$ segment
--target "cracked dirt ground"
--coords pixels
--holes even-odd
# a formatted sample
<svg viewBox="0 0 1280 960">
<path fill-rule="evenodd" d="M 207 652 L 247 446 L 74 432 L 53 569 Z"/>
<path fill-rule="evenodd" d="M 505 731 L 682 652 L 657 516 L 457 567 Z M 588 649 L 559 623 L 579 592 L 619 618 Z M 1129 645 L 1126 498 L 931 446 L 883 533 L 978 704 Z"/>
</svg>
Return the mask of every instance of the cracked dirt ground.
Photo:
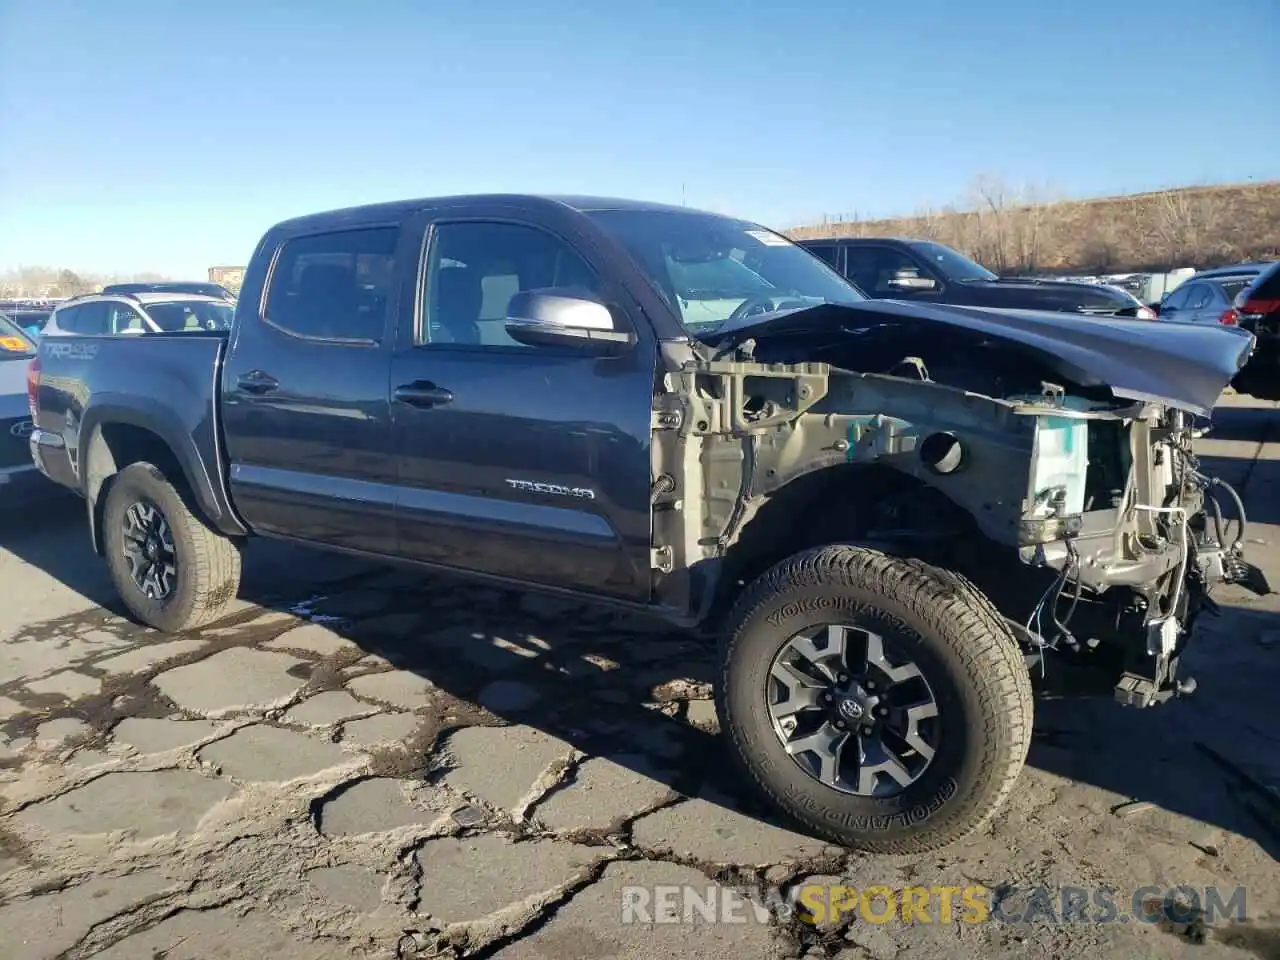
<svg viewBox="0 0 1280 960">
<path fill-rule="evenodd" d="M 518 958 L 993 957 L 1063 956 L 1280 958 L 1280 817 L 1196 744 L 1207 744 L 1264 783 L 1280 783 L 1280 599 L 1224 590 L 1222 617 L 1202 623 L 1190 660 L 1201 687 L 1196 700 L 1142 714 L 1044 689 L 1029 763 L 1010 803 L 981 835 L 932 856 L 875 858 L 852 855 L 770 823 L 726 772 L 709 695 L 710 653 L 692 639 L 639 620 L 258 542 L 248 552 L 243 600 L 231 619 L 187 637 L 164 637 L 119 617 L 102 565 L 89 550 L 76 500 L 0 526 L 0 958 L 284 958 L 463 956 Z M 983 884 L 1010 898 L 1032 885 L 1117 886 L 1120 905 L 1139 887 L 1247 887 L 1247 922 L 1200 924 L 870 923 L 856 915 L 820 931 L 794 922 L 637 926 L 620 923 L 624 885 L 797 884 L 808 878 L 887 887 Z M 1201 454 L 1226 480 L 1244 484 L 1253 554 L 1280 586 L 1280 411 L 1230 398 Z"/>
</svg>

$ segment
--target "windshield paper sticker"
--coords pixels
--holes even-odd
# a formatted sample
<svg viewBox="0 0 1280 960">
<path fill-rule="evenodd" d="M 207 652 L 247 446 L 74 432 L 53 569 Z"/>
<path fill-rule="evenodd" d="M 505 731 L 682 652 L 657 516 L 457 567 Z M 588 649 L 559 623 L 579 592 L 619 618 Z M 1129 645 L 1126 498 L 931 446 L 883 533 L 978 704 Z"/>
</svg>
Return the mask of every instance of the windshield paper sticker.
<svg viewBox="0 0 1280 960">
<path fill-rule="evenodd" d="M 757 240 L 761 243 L 768 246 L 786 246 L 790 243 L 786 238 L 770 232 L 762 230 L 748 230 L 746 233 Z"/>
</svg>

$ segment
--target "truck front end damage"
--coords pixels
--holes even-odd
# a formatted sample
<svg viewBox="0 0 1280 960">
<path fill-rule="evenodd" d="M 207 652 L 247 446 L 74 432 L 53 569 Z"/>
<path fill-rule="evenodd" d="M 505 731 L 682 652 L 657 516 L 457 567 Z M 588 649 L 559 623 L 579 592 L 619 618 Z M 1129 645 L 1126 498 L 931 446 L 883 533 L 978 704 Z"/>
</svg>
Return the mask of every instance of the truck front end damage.
<svg viewBox="0 0 1280 960">
<path fill-rule="evenodd" d="M 1186 412 L 1150 402 L 1125 409 L 1100 408 L 1059 394 L 1017 408 L 1034 422 L 1034 438 L 1017 547 L 1020 561 L 1031 567 L 1047 567 L 1058 572 L 1022 627 L 1028 643 L 1040 649 L 1064 646 L 1077 651 L 1111 642 L 1123 656 L 1114 694 L 1122 704 L 1146 707 L 1195 690 L 1194 678 L 1179 678 L 1179 660 L 1198 615 L 1213 606 L 1209 593 L 1217 582 L 1240 582 L 1267 593 L 1266 583 L 1242 555 L 1246 515 L 1238 494 L 1226 483 L 1203 473 L 1192 448 L 1197 432 Z M 1236 517 L 1229 526 L 1224 520 L 1222 498 L 1230 499 Z M 1087 611 L 1073 630 L 1074 615 Z"/>
<path fill-rule="evenodd" d="M 1239 582 L 1265 593 L 1268 585 L 1243 556 L 1244 508 L 1234 490 L 1203 472 L 1193 450 L 1196 418 L 1231 378 L 1230 365 L 1244 363 L 1250 345 L 1233 339 L 1218 371 L 1195 367 L 1195 345 L 1173 357 L 1192 374 L 1194 395 L 1156 396 L 1150 368 L 1112 381 L 1078 349 L 1051 352 L 1024 336 L 958 329 L 948 318 L 905 317 L 900 307 L 879 306 L 794 318 L 696 347 L 671 365 L 656 399 L 654 442 L 654 536 L 660 600 L 673 605 L 704 594 L 707 580 L 733 578 L 752 567 L 741 559 L 790 539 L 790 548 L 834 541 L 884 543 L 964 575 L 990 597 L 1031 663 L 1043 667 L 1047 651 L 1076 651 L 1110 667 L 1120 703 L 1146 707 L 1195 690 L 1194 679 L 1179 674 L 1179 661 L 1198 615 L 1214 606 L 1208 594 L 1216 583 Z M 1039 317 L 1031 316 L 1038 340 L 1047 337 Z"/>
</svg>

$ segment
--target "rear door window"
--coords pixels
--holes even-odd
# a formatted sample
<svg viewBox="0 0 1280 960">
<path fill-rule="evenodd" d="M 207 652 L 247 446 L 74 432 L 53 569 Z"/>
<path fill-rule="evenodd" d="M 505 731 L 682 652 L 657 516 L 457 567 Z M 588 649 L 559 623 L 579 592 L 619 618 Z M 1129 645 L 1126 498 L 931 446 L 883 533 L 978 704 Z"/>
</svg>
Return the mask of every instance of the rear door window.
<svg viewBox="0 0 1280 960">
<path fill-rule="evenodd" d="M 1161 305 L 1162 311 L 1175 310 L 1181 310 L 1186 306 L 1188 298 L 1192 291 L 1189 285 L 1185 285 L 1177 288 L 1165 298 Z"/>
<path fill-rule="evenodd" d="M 1205 283 L 1191 284 L 1186 305 L 1186 310 L 1198 310 L 1207 307 L 1213 298 L 1213 291 L 1209 284 Z"/>
<path fill-rule="evenodd" d="M 395 226 L 338 231 L 294 238 L 282 245 L 271 272 L 264 317 L 265 321 L 293 335 L 315 340 L 380 342 L 384 339 L 394 287 L 395 269 L 394 257 L 399 231 Z"/>
</svg>

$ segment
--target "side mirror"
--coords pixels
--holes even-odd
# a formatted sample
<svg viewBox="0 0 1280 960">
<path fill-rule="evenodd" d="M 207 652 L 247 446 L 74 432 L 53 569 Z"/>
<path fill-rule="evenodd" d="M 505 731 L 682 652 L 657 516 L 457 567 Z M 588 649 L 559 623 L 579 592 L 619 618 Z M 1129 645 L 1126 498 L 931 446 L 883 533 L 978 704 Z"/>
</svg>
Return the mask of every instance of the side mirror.
<svg viewBox="0 0 1280 960">
<path fill-rule="evenodd" d="M 896 289 L 923 291 L 936 289 L 937 285 L 936 281 L 930 277 L 920 275 L 913 269 L 900 269 L 895 272 L 889 281 L 889 287 Z"/>
<path fill-rule="evenodd" d="M 520 292 L 513 296 L 508 304 L 505 328 L 508 334 L 518 342 L 534 346 L 568 347 L 582 352 L 608 356 L 619 355 L 632 347 L 637 339 L 633 332 L 617 330 L 611 310 L 588 292 L 577 288 L 547 288 Z"/>
</svg>

